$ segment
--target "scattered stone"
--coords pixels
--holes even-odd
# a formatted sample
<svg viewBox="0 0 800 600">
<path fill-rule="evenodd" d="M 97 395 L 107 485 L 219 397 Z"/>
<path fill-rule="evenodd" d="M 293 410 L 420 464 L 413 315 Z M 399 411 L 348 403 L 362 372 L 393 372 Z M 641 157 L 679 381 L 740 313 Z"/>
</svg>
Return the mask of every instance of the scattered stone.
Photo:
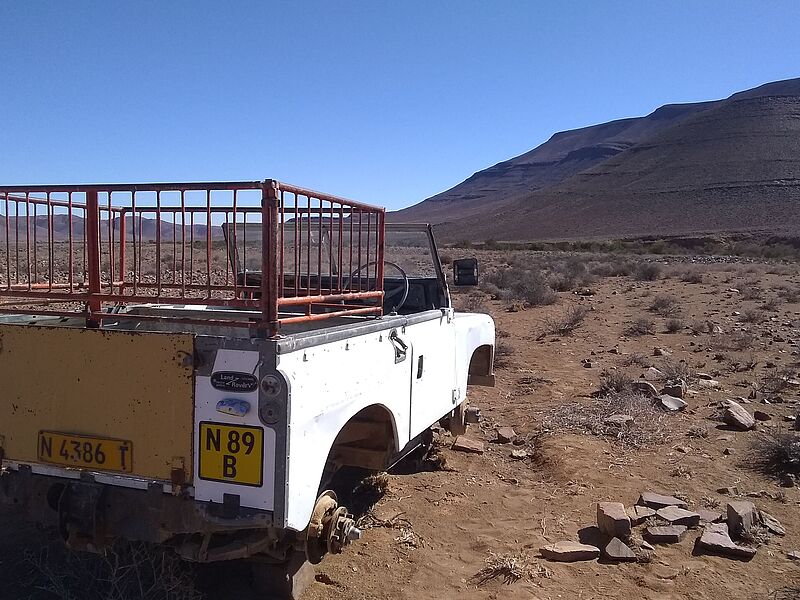
<svg viewBox="0 0 800 600">
<path fill-rule="evenodd" d="M 767 529 L 769 532 L 779 536 L 784 536 L 786 533 L 785 529 L 782 525 L 776 518 L 769 514 L 763 511 L 760 511 L 760 519 L 762 523 Z"/>
<path fill-rule="evenodd" d="M 701 509 L 696 512 L 699 514 L 701 523 L 713 523 L 722 521 L 724 517 L 722 513 L 718 511 L 714 511 Z"/>
<path fill-rule="evenodd" d="M 653 356 L 658 357 L 664 357 L 671 356 L 671 352 L 663 348 L 657 347 L 656 346 L 653 350 Z"/>
<path fill-rule="evenodd" d="M 674 525 L 682 525 L 688 527 L 695 527 L 699 525 L 701 517 L 698 513 L 689 511 L 675 506 L 669 506 L 658 510 L 656 515 Z"/>
<path fill-rule="evenodd" d="M 452 449 L 459 451 L 470 453 L 483 454 L 485 450 L 484 442 L 468 438 L 462 435 L 456 438 L 452 445 Z"/>
<path fill-rule="evenodd" d="M 675 451 L 685 454 L 689 454 L 692 450 L 693 449 L 689 446 L 680 445 L 675 447 Z"/>
<path fill-rule="evenodd" d="M 633 526 L 637 526 L 644 522 L 647 519 L 655 516 L 656 512 L 655 510 L 646 506 L 639 505 L 635 505 L 626 509 L 626 512 Z"/>
<path fill-rule="evenodd" d="M 516 437 L 516 433 L 513 428 L 509 427 L 500 427 L 497 431 L 497 441 L 502 444 L 512 443 Z"/>
<path fill-rule="evenodd" d="M 540 552 L 543 557 L 549 560 L 560 562 L 572 562 L 589 560 L 593 560 L 599 557 L 601 551 L 597 547 L 570 541 L 560 541 L 540 548 Z"/>
<path fill-rule="evenodd" d="M 623 541 L 616 537 L 614 537 L 605 547 L 603 551 L 603 555 L 610 560 L 621 562 L 635 562 L 637 559 L 636 554 Z"/>
<path fill-rule="evenodd" d="M 707 373 L 701 372 L 696 372 L 695 376 L 699 379 L 704 380 L 713 380 L 713 376 Z"/>
<path fill-rule="evenodd" d="M 708 380 L 700 379 L 697 383 L 699 387 L 703 388 L 707 388 L 716 389 L 720 387 L 720 382 L 712 379 Z"/>
<path fill-rule="evenodd" d="M 795 551 L 791 551 L 787 552 L 787 557 L 792 560 L 800 560 L 800 551 L 796 550 Z"/>
<path fill-rule="evenodd" d="M 683 410 L 687 406 L 687 402 L 679 398 L 675 397 L 665 394 L 664 394 L 659 397 L 659 405 L 665 410 L 673 412 Z"/>
<path fill-rule="evenodd" d="M 749 559 L 755 555 L 756 550 L 752 548 L 735 544 L 730 537 L 727 523 L 713 523 L 705 526 L 704 530 L 698 541 L 698 546 L 708 551 L 731 557 Z"/>
<path fill-rule="evenodd" d="M 650 526 L 645 530 L 645 534 L 648 540 L 653 543 L 660 543 L 664 544 L 669 543 L 679 543 L 687 531 L 687 527 L 680 525 L 670 525 L 668 526 Z"/>
<path fill-rule="evenodd" d="M 610 536 L 627 539 L 630 535 L 631 531 L 631 521 L 626 512 L 624 505 L 619 502 L 601 502 L 597 504 L 597 524 L 600 531 Z"/>
<path fill-rule="evenodd" d="M 529 454 L 526 450 L 520 449 L 516 449 L 511 451 L 511 457 L 517 460 L 521 460 L 526 458 L 530 455 Z"/>
<path fill-rule="evenodd" d="M 608 352 L 615 355 L 619 355 L 620 353 L 620 352 L 619 348 L 614 347 L 614 348 L 609 349 Z"/>
<path fill-rule="evenodd" d="M 773 418 L 767 413 L 759 410 L 755 410 L 757 411 L 754 411 L 753 416 L 755 420 L 762 421 L 769 421 Z"/>
<path fill-rule="evenodd" d="M 675 383 L 671 383 L 666 385 L 662 388 L 661 393 L 667 395 L 682 399 L 687 395 L 688 389 L 686 383 L 681 380 Z"/>
<path fill-rule="evenodd" d="M 727 400 L 723 415 L 724 422 L 741 430 L 749 430 L 754 428 L 755 424 L 755 420 L 746 409 L 736 402 L 732 400 Z"/>
<path fill-rule="evenodd" d="M 731 455 L 735 454 L 735 449 L 733 448 L 728 447 L 723 450 L 723 454 L 727 455 Z"/>
<path fill-rule="evenodd" d="M 737 496 L 741 495 L 739 488 L 734 486 L 728 487 L 723 487 L 716 489 L 717 493 L 730 496 Z"/>
<path fill-rule="evenodd" d="M 650 367 L 643 373 L 643 378 L 648 381 L 658 381 L 664 379 L 664 373 L 658 369 L 654 367 Z"/>
<path fill-rule="evenodd" d="M 758 512 L 753 502 L 747 501 L 732 501 L 727 504 L 727 524 L 728 530 L 733 536 L 738 538 L 745 534 L 749 534 L 754 526 L 758 521 Z"/>
<path fill-rule="evenodd" d="M 719 325 L 714 325 L 711 331 L 711 333 L 716 334 L 722 334 L 724 333 L 724 329 Z"/>
<path fill-rule="evenodd" d="M 647 381 L 641 380 L 637 380 L 632 382 L 632 386 L 633 390 L 645 396 L 650 398 L 654 398 L 658 396 L 658 391 L 656 387 L 651 383 Z"/>
<path fill-rule="evenodd" d="M 634 421 L 634 417 L 630 415 L 626 414 L 614 414 L 604 419 L 604 424 L 611 426 L 614 426 L 622 428 L 627 426 Z"/>
<path fill-rule="evenodd" d="M 677 506 L 681 508 L 687 508 L 687 503 L 681 499 L 671 496 L 650 492 L 642 492 L 638 501 L 637 504 L 649 507 L 656 510 L 670 506 Z"/>
</svg>

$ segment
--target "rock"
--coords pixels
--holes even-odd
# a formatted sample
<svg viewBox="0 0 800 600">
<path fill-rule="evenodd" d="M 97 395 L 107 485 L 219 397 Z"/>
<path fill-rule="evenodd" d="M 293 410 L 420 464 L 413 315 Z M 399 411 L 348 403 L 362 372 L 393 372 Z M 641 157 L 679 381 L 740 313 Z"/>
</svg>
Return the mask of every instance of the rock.
<svg viewBox="0 0 800 600">
<path fill-rule="evenodd" d="M 748 411 L 739 404 L 731 400 L 727 400 L 723 415 L 723 419 L 725 423 L 744 431 L 752 429 L 755 425 L 755 421 Z"/>
<path fill-rule="evenodd" d="M 713 380 L 713 376 L 709 374 L 702 372 L 696 372 L 695 374 L 698 379 L 705 380 Z"/>
<path fill-rule="evenodd" d="M 714 325 L 710 332 L 713 334 L 722 334 L 724 333 L 724 329 L 719 325 Z"/>
<path fill-rule="evenodd" d="M 753 414 L 753 417 L 758 421 L 769 421 L 773 418 L 767 413 L 759 410 L 755 410 Z"/>
<path fill-rule="evenodd" d="M 658 396 L 658 391 L 655 386 L 651 383 L 647 381 L 641 380 L 637 380 L 632 382 L 632 387 L 634 391 L 642 395 L 650 398 L 654 398 Z"/>
<path fill-rule="evenodd" d="M 589 560 L 593 560 L 599 557 L 601 551 L 597 547 L 570 541 L 560 541 L 540 548 L 540 552 L 543 557 L 549 560 L 560 562 L 572 562 Z"/>
<path fill-rule="evenodd" d="M 698 513 L 689 511 L 675 506 L 669 506 L 658 510 L 656 515 L 674 525 L 682 525 L 688 527 L 695 527 L 699 525 L 700 521 L 700 516 Z"/>
<path fill-rule="evenodd" d="M 769 532 L 779 536 L 784 536 L 786 533 L 785 529 L 782 525 L 776 518 L 769 514 L 763 511 L 760 511 L 760 519 L 762 524 L 766 527 Z"/>
<path fill-rule="evenodd" d="M 502 444 L 512 443 L 516 437 L 516 433 L 513 428 L 509 427 L 500 427 L 497 431 L 497 441 Z"/>
<path fill-rule="evenodd" d="M 713 523 L 705 526 L 704 530 L 698 541 L 698 546 L 708 551 L 731 557 L 749 559 L 755 555 L 756 551 L 755 549 L 735 544 L 730 537 L 727 523 Z"/>
<path fill-rule="evenodd" d="M 741 493 L 738 487 L 732 486 L 728 486 L 730 487 L 725 487 L 717 488 L 717 493 L 721 494 L 735 497 L 740 495 Z"/>
<path fill-rule="evenodd" d="M 452 445 L 452 449 L 464 452 L 470 453 L 483 454 L 485 450 L 485 447 L 482 441 L 472 439 L 461 435 L 456 438 Z"/>
<path fill-rule="evenodd" d="M 679 525 L 670 525 L 668 526 L 649 526 L 645 531 L 645 535 L 650 542 L 655 543 L 676 543 L 680 541 L 687 531 L 687 527 Z"/>
<path fill-rule="evenodd" d="M 727 504 L 727 523 L 728 531 L 735 537 L 740 537 L 744 534 L 749 534 L 753 527 L 758 521 L 758 512 L 754 504 L 749 501 L 732 501 Z"/>
<path fill-rule="evenodd" d="M 674 447 L 677 452 L 679 452 L 685 454 L 689 454 L 692 450 L 693 449 L 689 446 L 679 445 Z"/>
<path fill-rule="evenodd" d="M 608 352 L 615 355 L 619 355 L 620 353 L 620 352 L 619 348 L 614 347 L 614 348 L 609 349 Z"/>
<path fill-rule="evenodd" d="M 634 420 L 633 416 L 625 414 L 614 414 L 604 419 L 603 423 L 610 426 L 621 427 L 619 428 L 625 427 L 632 423 Z"/>
<path fill-rule="evenodd" d="M 687 503 L 684 501 L 674 497 L 651 492 L 642 492 L 638 501 L 637 504 L 649 507 L 657 510 L 669 506 L 677 506 L 681 508 L 687 508 Z"/>
<path fill-rule="evenodd" d="M 779 482 L 781 487 L 792 488 L 796 485 L 796 481 L 794 475 L 791 473 L 785 473 L 780 476 Z"/>
<path fill-rule="evenodd" d="M 594 367 L 594 364 L 592 360 L 588 359 L 584 359 L 580 362 L 582 362 L 582 366 L 585 368 L 589 368 L 589 369 Z"/>
<path fill-rule="evenodd" d="M 796 550 L 795 551 L 791 551 L 787 552 L 787 557 L 792 560 L 800 560 L 800 551 Z"/>
<path fill-rule="evenodd" d="M 654 347 L 653 352 L 653 356 L 658 357 L 664 357 L 671 356 L 671 352 L 663 348 L 658 347 Z"/>
<path fill-rule="evenodd" d="M 515 459 L 517 460 L 521 460 L 526 458 L 530 455 L 529 454 L 526 450 L 522 449 L 516 449 L 511 451 L 510 456 Z"/>
<path fill-rule="evenodd" d="M 626 512 L 624 505 L 618 502 L 601 502 L 597 504 L 597 524 L 600 531 L 610 536 L 626 539 L 630 536 L 631 530 L 631 521 Z"/>
<path fill-rule="evenodd" d="M 637 560 L 636 554 L 624 542 L 615 536 L 605 547 L 603 550 L 604 557 L 610 560 L 620 562 L 633 562 Z"/>
<path fill-rule="evenodd" d="M 664 379 L 664 373 L 658 369 L 654 367 L 650 367 L 643 373 L 643 378 L 648 381 L 658 381 Z"/>
<path fill-rule="evenodd" d="M 688 390 L 687 386 L 685 382 L 681 380 L 675 383 L 671 383 L 664 386 L 661 391 L 661 394 L 663 394 L 682 399 L 687 395 Z"/>
<path fill-rule="evenodd" d="M 735 449 L 733 448 L 728 447 L 723 450 L 723 454 L 727 455 L 731 455 L 735 454 Z"/>
<path fill-rule="evenodd" d="M 626 512 L 633 526 L 637 526 L 649 518 L 655 516 L 656 512 L 655 510 L 646 506 L 636 505 L 626 508 Z"/>
<path fill-rule="evenodd" d="M 687 406 L 687 402 L 679 398 L 671 396 L 666 394 L 662 394 L 659 398 L 659 406 L 663 409 L 672 412 L 683 410 Z"/>
<path fill-rule="evenodd" d="M 712 523 L 719 522 L 723 520 L 723 514 L 718 511 L 705 510 L 701 509 L 696 512 L 699 514 L 701 523 Z"/>
<path fill-rule="evenodd" d="M 712 379 L 708 380 L 700 379 L 697 383 L 699 387 L 703 388 L 707 388 L 716 389 L 720 387 L 720 382 Z"/>
</svg>

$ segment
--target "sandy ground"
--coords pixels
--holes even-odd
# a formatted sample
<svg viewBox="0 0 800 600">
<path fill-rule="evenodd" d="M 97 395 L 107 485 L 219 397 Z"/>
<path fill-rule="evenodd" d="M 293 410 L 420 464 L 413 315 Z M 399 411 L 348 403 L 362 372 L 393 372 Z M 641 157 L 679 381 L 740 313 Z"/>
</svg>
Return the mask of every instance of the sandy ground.
<svg viewBox="0 0 800 600">
<path fill-rule="evenodd" d="M 800 490 L 780 486 L 776 480 L 750 469 L 749 453 L 752 442 L 761 433 L 792 428 L 784 418 L 798 413 L 800 388 L 782 390 L 783 404 L 763 404 L 757 399 L 743 405 L 750 411 L 761 410 L 773 417 L 749 433 L 731 430 L 715 419 L 721 400 L 748 396 L 751 389 L 764 383 L 775 369 L 789 368 L 796 376 L 800 359 L 800 304 L 781 301 L 774 310 L 761 313 L 762 323 L 742 323 L 742 314 L 778 296 L 778 286 L 800 286 L 797 267 L 774 269 L 766 265 L 712 264 L 693 267 L 703 274 L 703 283 L 684 283 L 678 275 L 685 265 L 665 266 L 666 279 L 639 282 L 628 276 L 602 278 L 588 284 L 593 296 L 562 292 L 555 304 L 510 312 L 497 300 L 482 300 L 495 320 L 505 355 L 498 366 L 495 388 L 469 388 L 471 403 L 482 408 L 484 421 L 467 435 L 487 443 L 484 454 L 466 454 L 449 449 L 454 439 L 442 431 L 438 441 L 447 469 L 389 475 L 389 492 L 374 506 L 373 515 L 390 525 L 367 528 L 362 539 L 342 554 L 328 557 L 316 567 L 317 581 L 306 595 L 307 600 L 403 599 L 595 598 L 665 599 L 770 598 L 781 588 L 800 585 L 800 561 L 791 561 L 785 553 L 800 549 Z M 539 547 L 560 540 L 578 540 L 582 529 L 594 524 L 597 501 L 614 500 L 630 505 L 646 490 L 680 495 L 694 508 L 724 507 L 729 498 L 715 490 L 731 485 L 786 526 L 786 537 L 769 537 L 749 563 L 703 554 L 694 549 L 698 529 L 673 546 L 657 546 L 649 563 L 615 564 L 597 561 L 566 564 L 547 562 L 539 556 Z M 678 365 L 684 360 L 692 374 L 703 370 L 720 382 L 720 389 L 702 388 L 692 375 L 686 411 L 636 423 L 648 443 L 633 448 L 612 438 L 568 429 L 553 416 L 569 402 L 590 407 L 604 371 L 624 371 L 636 379 L 651 365 L 662 368 Z M 24 529 L 0 517 L 0 572 L 18 573 Z M 481 583 L 476 577 L 493 555 L 515 554 L 528 565 L 526 576 L 509 584 L 500 577 Z M 541 335 L 550 320 L 562 316 L 574 304 L 589 308 L 583 323 L 570 335 Z M 666 318 L 647 311 L 656 295 L 676 296 L 683 327 L 678 333 L 666 333 Z M 631 337 L 623 332 L 639 316 L 654 320 L 656 333 Z M 525 442 L 519 446 L 496 443 L 496 428 L 510 425 Z M 747 331 L 755 336 L 744 350 L 725 349 L 730 336 Z M 689 324 L 710 321 L 725 333 L 692 333 Z M 532 456 L 522 460 L 511 459 L 511 449 L 526 449 Z M 671 356 L 653 357 L 654 348 L 664 348 Z M 483 262 L 503 260 L 496 254 L 486 253 Z M 689 437 L 689 431 L 708 431 L 707 437 Z M 758 362 L 752 370 L 741 370 L 750 359 Z M 456 302 L 464 302 L 467 292 L 456 292 Z M 0 585 L 0 598 L 25 597 L 3 592 Z M 757 290 L 743 298 L 744 287 Z"/>
<path fill-rule="evenodd" d="M 449 471 L 390 476 L 390 491 L 374 509 L 383 520 L 402 514 L 411 528 L 370 528 L 360 543 L 344 554 L 327 558 L 317 569 L 319 582 L 308 595 L 309 599 L 436 598 L 488 599 L 501 598 L 628 598 L 667 599 L 768 598 L 785 586 L 800 586 L 800 563 L 788 559 L 785 552 L 800 549 L 800 495 L 797 488 L 788 489 L 748 468 L 750 445 L 758 432 L 790 429 L 783 416 L 797 414 L 800 389 L 786 390 L 784 404 L 744 404 L 751 411 L 761 409 L 773 417 L 753 432 L 732 431 L 715 419 L 720 400 L 744 396 L 770 372 L 767 363 L 797 370 L 800 335 L 800 304 L 781 303 L 777 312 L 767 312 L 763 324 L 743 324 L 735 313 L 763 305 L 779 286 L 799 283 L 797 271 L 767 274 L 768 266 L 700 266 L 705 282 L 691 285 L 675 277 L 649 282 L 632 281 L 629 277 L 603 279 L 590 285 L 596 295 L 585 297 L 563 292 L 555 305 L 507 313 L 496 300 L 487 303 L 503 342 L 512 350 L 506 366 L 498 367 L 496 388 L 470 388 L 471 402 L 483 408 L 484 422 L 468 434 L 487 443 L 484 455 L 466 454 L 447 449 L 453 438 L 442 437 Z M 610 564 L 600 561 L 560 564 L 538 559 L 540 546 L 561 540 L 578 540 L 580 530 L 595 523 L 596 502 L 610 500 L 632 505 L 645 490 L 681 495 L 693 508 L 724 507 L 729 498 L 715 490 L 734 485 L 760 508 L 778 518 L 787 529 L 786 537 L 771 537 L 748 563 L 696 552 L 694 547 L 701 530 L 691 531 L 680 544 L 657 547 L 649 564 Z M 691 370 L 711 373 L 722 387 L 709 390 L 690 382 L 691 394 L 686 412 L 668 415 L 661 431 L 668 439 L 639 449 L 626 447 L 609 438 L 562 431 L 543 432 L 553 410 L 566 402 L 591 403 L 603 369 L 622 369 L 637 377 L 646 370 L 641 365 L 625 366 L 632 356 L 646 364 L 686 361 Z M 728 333 L 745 329 L 757 335 L 752 347 L 742 352 L 716 349 L 718 340 L 711 334 L 694 335 L 687 327 L 676 334 L 665 333 L 665 319 L 646 311 L 657 293 L 677 296 L 683 321 L 710 320 Z M 492 554 L 521 554 L 538 574 L 507 585 L 499 578 L 479 584 L 475 578 Z M 586 319 L 572 335 L 539 337 L 548 318 L 563 314 L 569 305 L 580 303 L 591 308 Z M 520 461 L 510 459 L 511 446 L 494 443 L 498 426 L 512 426 L 536 457 Z M 628 323 L 641 315 L 656 321 L 656 334 L 637 337 L 622 335 Z M 759 280 L 760 299 L 742 300 L 742 293 L 726 291 Z M 732 363 L 749 361 L 751 352 L 759 362 L 753 371 L 735 372 Z M 687 437 L 687 431 L 694 426 L 708 429 L 707 438 Z M 668 358 L 652 357 L 656 346 L 672 353 Z M 581 359 L 592 359 L 593 368 L 584 368 Z"/>
</svg>

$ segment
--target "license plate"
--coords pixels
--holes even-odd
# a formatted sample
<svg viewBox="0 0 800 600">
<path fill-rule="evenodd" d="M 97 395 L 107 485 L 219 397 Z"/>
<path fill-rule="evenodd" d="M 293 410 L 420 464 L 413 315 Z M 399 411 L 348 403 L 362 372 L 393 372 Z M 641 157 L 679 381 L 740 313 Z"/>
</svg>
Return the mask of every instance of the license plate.
<svg viewBox="0 0 800 600">
<path fill-rule="evenodd" d="M 107 471 L 132 472 L 133 461 L 131 441 L 46 431 L 40 431 L 38 435 L 38 459 L 43 462 L 73 467 L 93 469 Z"/>
<path fill-rule="evenodd" d="M 206 480 L 260 487 L 262 483 L 263 461 L 263 429 L 259 427 L 237 426 L 211 422 L 201 422 L 199 433 L 199 450 L 198 469 L 200 478 Z"/>
</svg>

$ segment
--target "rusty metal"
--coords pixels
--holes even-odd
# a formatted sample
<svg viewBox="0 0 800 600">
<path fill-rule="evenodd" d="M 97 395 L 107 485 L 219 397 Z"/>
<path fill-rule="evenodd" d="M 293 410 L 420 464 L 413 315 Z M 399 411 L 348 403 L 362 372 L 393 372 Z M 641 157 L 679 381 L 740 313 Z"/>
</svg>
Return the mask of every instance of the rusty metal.
<svg viewBox="0 0 800 600">
<path fill-rule="evenodd" d="M 0 186 L 0 236 L 5 235 L 0 251 L 0 313 L 81 317 L 93 328 L 105 321 L 119 319 L 126 306 L 137 304 L 182 304 L 241 309 L 241 317 L 220 317 L 211 311 L 208 319 L 188 319 L 166 312 L 146 319 L 249 327 L 255 335 L 275 336 L 281 325 L 348 315 L 382 315 L 385 209 L 270 180 L 259 181 L 184 183 Z M 233 235 L 224 245 L 235 259 L 226 261 L 214 253 L 222 247 L 221 230 L 224 224 Z M 45 302 L 49 310 L 36 310 Z M 352 272 L 365 274 L 353 279 Z"/>
</svg>

